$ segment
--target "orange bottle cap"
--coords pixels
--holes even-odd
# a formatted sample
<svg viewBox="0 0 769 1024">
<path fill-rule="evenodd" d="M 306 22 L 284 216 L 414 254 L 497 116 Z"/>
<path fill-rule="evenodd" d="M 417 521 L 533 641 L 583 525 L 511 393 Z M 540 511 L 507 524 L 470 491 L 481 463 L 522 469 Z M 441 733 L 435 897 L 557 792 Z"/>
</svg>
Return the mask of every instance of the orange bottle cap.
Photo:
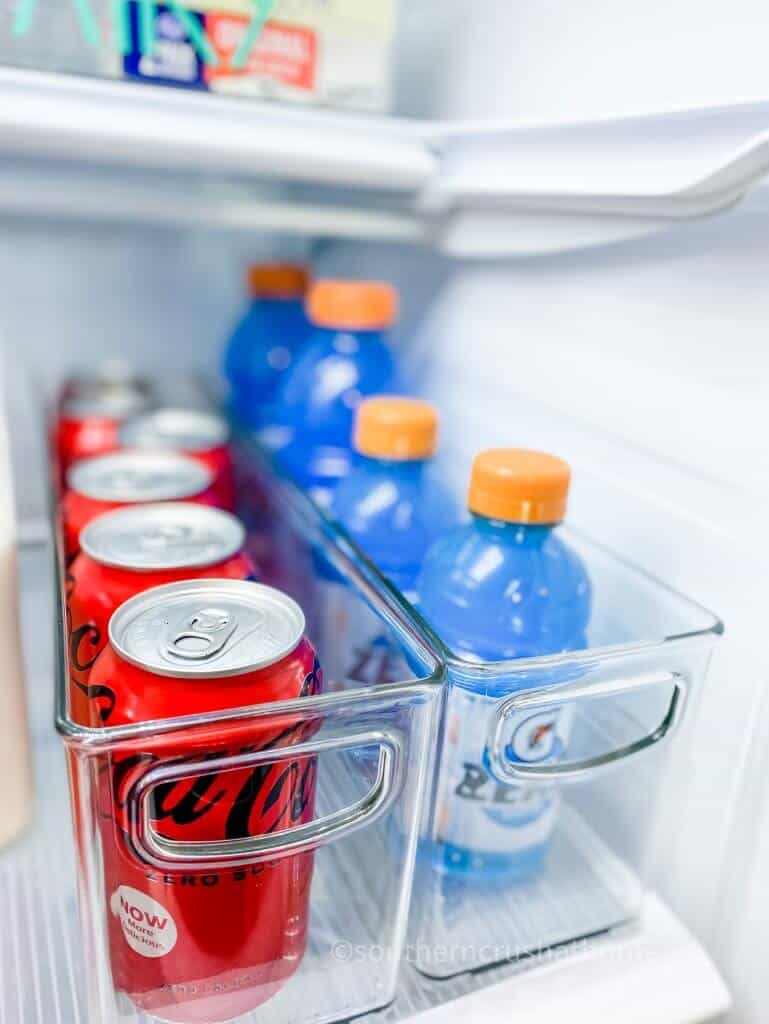
<svg viewBox="0 0 769 1024">
<path fill-rule="evenodd" d="M 390 285 L 382 282 L 363 282 L 332 280 L 321 280 L 314 283 L 309 290 L 306 307 L 307 315 L 311 322 L 318 326 L 352 331 L 381 330 L 391 327 L 396 321 L 398 313 L 398 299 L 396 290 Z"/>
<path fill-rule="evenodd" d="M 391 459 L 395 461 L 416 461 L 433 457 L 437 447 L 438 412 L 432 404 L 417 399 L 393 396 L 377 396 L 365 400 L 358 405 L 356 412 L 353 439 L 353 446 L 357 452 L 369 457 Z"/>
<path fill-rule="evenodd" d="M 281 263 L 266 263 L 249 266 L 247 273 L 247 286 L 250 294 L 255 297 L 282 299 L 287 300 L 304 298 L 310 282 L 310 274 L 306 267 L 299 264 Z"/>
<path fill-rule="evenodd" d="M 471 512 L 490 518 L 516 523 L 553 524 L 562 521 L 565 517 L 570 478 L 570 468 L 563 460 L 549 454 L 523 449 L 494 449 L 480 453 L 474 460 L 469 488 L 468 507 Z"/>
</svg>

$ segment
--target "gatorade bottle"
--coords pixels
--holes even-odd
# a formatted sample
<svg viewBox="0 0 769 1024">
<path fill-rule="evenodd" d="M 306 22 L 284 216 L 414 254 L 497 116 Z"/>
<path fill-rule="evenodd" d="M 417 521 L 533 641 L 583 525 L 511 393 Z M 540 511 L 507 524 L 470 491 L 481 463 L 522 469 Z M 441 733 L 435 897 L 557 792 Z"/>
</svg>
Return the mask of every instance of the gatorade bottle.
<svg viewBox="0 0 769 1024">
<path fill-rule="evenodd" d="M 551 455 L 518 449 L 500 449 L 481 453 L 473 464 L 468 503 L 472 521 L 441 538 L 427 555 L 418 582 L 420 610 L 456 657 L 472 664 L 555 654 L 585 647 L 591 600 L 590 582 L 581 561 L 553 529 L 564 517 L 570 480 L 569 465 Z M 541 869 L 557 814 L 558 793 L 555 788 L 503 784 L 488 774 L 487 736 L 500 699 L 516 690 L 563 680 L 554 667 L 552 679 L 539 672 L 534 682 L 524 683 L 512 670 L 509 678 L 449 666 L 450 688 L 442 769 L 442 797 L 437 822 L 436 858 L 440 868 L 469 878 L 498 880 L 530 877 Z M 507 756 L 522 761 L 546 763 L 559 760 L 567 743 L 572 709 L 567 705 L 511 717 Z"/>
<path fill-rule="evenodd" d="M 337 482 L 349 473 L 352 460 L 350 440 L 355 409 L 362 398 L 374 394 L 399 390 L 395 359 L 384 334 L 396 321 L 398 304 L 395 289 L 384 283 L 323 280 L 315 283 L 309 291 L 306 307 L 307 315 L 314 329 L 308 343 L 281 385 L 278 393 L 281 421 L 291 434 L 291 443 L 281 451 L 281 462 L 301 487 L 309 491 L 320 504 L 327 505 Z"/>
<path fill-rule="evenodd" d="M 431 475 L 430 465 L 437 448 L 438 413 L 435 407 L 426 401 L 396 396 L 380 396 L 364 400 L 357 409 L 352 448 L 361 457 L 352 472 L 338 487 L 331 504 L 332 514 L 382 572 L 411 601 L 416 599 L 416 579 L 427 551 L 439 535 L 456 524 L 458 517 L 451 494 Z"/>
<path fill-rule="evenodd" d="M 412 603 L 416 600 L 416 579 L 427 550 L 440 534 L 457 524 L 458 514 L 452 497 L 430 471 L 437 446 L 438 415 L 435 407 L 426 401 L 396 396 L 378 396 L 361 401 L 355 416 L 353 447 L 359 458 L 350 475 L 338 485 L 331 503 L 331 513 L 381 571 Z M 324 619 L 332 635 L 326 636 L 327 676 L 345 686 L 373 685 L 401 681 L 411 676 L 400 648 L 378 618 L 350 590 L 328 573 L 323 605 Z"/>
<path fill-rule="evenodd" d="M 303 305 L 309 279 L 308 271 L 298 264 L 255 264 L 248 269 L 247 280 L 251 301 L 247 311 L 235 328 L 225 351 L 224 371 L 230 387 L 232 410 L 237 419 L 250 428 L 260 430 L 263 443 L 272 448 L 281 446 L 281 434 L 273 428 L 276 421 L 273 405 L 280 382 L 290 369 L 299 349 L 307 340 L 309 329 L 304 312 Z"/>
</svg>

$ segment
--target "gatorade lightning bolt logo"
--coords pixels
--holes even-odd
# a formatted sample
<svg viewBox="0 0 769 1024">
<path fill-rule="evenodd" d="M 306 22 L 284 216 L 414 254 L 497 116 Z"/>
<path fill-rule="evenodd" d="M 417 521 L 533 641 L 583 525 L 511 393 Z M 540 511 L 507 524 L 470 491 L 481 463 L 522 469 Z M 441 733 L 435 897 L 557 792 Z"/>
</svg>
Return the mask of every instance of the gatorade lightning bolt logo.
<svg viewBox="0 0 769 1024">
<path fill-rule="evenodd" d="M 543 749 L 545 739 L 552 734 L 555 724 L 551 722 L 537 727 L 532 733 L 529 742 L 529 747 L 531 751 L 536 753 Z"/>
<path fill-rule="evenodd" d="M 516 727 L 510 746 L 510 752 L 515 759 L 525 762 L 535 762 L 555 757 L 559 743 L 556 728 L 558 716 L 558 709 L 549 709 L 525 719 Z"/>
</svg>

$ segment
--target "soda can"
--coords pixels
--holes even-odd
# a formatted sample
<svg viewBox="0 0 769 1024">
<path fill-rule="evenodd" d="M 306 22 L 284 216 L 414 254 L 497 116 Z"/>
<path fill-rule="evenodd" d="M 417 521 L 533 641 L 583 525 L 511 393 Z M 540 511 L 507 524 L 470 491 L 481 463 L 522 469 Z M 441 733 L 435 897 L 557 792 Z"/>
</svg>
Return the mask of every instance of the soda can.
<svg viewBox="0 0 769 1024">
<path fill-rule="evenodd" d="M 68 562 L 77 554 L 80 532 L 94 519 L 105 512 L 131 505 L 172 501 L 191 501 L 197 504 L 218 506 L 218 497 L 213 487 L 213 473 L 199 462 L 175 453 L 125 451 L 91 458 L 75 463 L 67 472 L 67 487 L 60 509 L 66 558 Z"/>
<path fill-rule="evenodd" d="M 176 451 L 196 459 L 213 471 L 219 506 L 233 511 L 235 504 L 234 471 L 229 428 L 225 420 L 211 411 L 177 408 L 162 408 L 144 414 L 126 421 L 119 430 L 119 439 L 122 447 L 136 449 L 159 449 Z"/>
<path fill-rule="evenodd" d="M 317 765 L 314 756 L 291 757 L 290 745 L 308 740 L 318 727 L 316 720 L 283 711 L 279 716 L 228 719 L 152 734 L 114 746 L 99 770 L 98 813 L 108 908 L 108 937 L 113 983 L 138 1007 L 164 1021 L 207 1024 L 238 1018 L 271 998 L 298 967 L 306 947 L 313 854 L 307 851 L 232 868 L 202 865 L 194 870 L 151 866 L 132 843 L 131 822 L 137 820 L 130 796 L 145 772 L 170 765 L 211 766 L 205 774 L 157 785 L 149 796 L 148 827 L 161 841 L 221 846 L 222 841 L 277 833 L 313 820 Z M 255 582 L 200 580 L 167 585 L 140 594 L 123 604 L 109 621 L 109 643 L 93 666 L 92 683 L 114 687 L 116 699 L 110 724 L 142 723 L 180 716 L 193 716 L 319 694 L 323 679 L 314 649 L 305 636 L 305 619 L 299 606 L 282 592 Z M 217 772 L 217 760 L 268 750 L 278 755 L 286 747 L 284 758 Z"/>
<path fill-rule="evenodd" d="M 154 388 L 150 379 L 140 374 L 130 363 L 120 359 L 109 359 L 94 367 L 77 371 L 67 376 L 62 387 L 60 395 L 62 401 L 76 397 L 92 396 L 116 390 L 133 391 L 145 397 L 148 402 L 154 397 Z"/>
<path fill-rule="evenodd" d="M 60 479 L 64 481 L 67 469 L 74 463 L 82 459 L 115 451 L 120 446 L 118 435 L 121 422 L 147 409 L 150 403 L 149 394 L 121 384 L 87 389 L 82 383 L 63 395 L 54 429 L 53 447 L 58 462 Z"/>
<path fill-rule="evenodd" d="M 184 502 L 170 502 L 129 507 L 106 513 L 91 521 L 81 532 L 79 553 L 69 568 L 67 602 L 69 639 L 70 717 L 83 726 L 109 724 L 115 696 L 110 689 L 93 690 L 88 684 L 91 667 L 106 644 L 109 619 L 118 607 L 135 595 L 156 586 L 189 579 L 212 578 L 244 580 L 255 579 L 253 563 L 244 551 L 245 531 L 238 519 L 223 510 Z"/>
</svg>

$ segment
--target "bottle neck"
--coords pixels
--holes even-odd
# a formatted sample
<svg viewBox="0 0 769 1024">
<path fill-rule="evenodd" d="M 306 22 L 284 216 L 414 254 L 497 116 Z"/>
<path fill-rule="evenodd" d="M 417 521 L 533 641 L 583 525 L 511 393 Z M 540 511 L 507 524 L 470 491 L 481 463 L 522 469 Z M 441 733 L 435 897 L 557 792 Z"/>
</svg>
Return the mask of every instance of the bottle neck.
<svg viewBox="0 0 769 1024">
<path fill-rule="evenodd" d="M 487 518 L 477 514 L 473 514 L 473 522 L 476 530 L 497 542 L 522 548 L 535 549 L 543 545 L 557 524 L 531 524 L 515 523 Z"/>
<path fill-rule="evenodd" d="M 261 296 L 252 294 L 250 298 L 250 306 L 262 309 L 268 308 L 283 309 L 302 304 L 302 297 L 287 297 L 283 298 L 274 296 Z"/>
<path fill-rule="evenodd" d="M 365 467 L 375 472 L 380 472 L 384 474 L 396 474 L 402 479 L 415 482 L 420 481 L 429 462 L 428 460 L 402 460 L 384 459 L 379 457 L 361 456 Z"/>
<path fill-rule="evenodd" d="M 354 356 L 361 348 L 383 340 L 385 332 L 378 330 L 357 330 L 313 325 L 315 330 L 326 339 L 328 343 L 339 355 Z"/>
</svg>

